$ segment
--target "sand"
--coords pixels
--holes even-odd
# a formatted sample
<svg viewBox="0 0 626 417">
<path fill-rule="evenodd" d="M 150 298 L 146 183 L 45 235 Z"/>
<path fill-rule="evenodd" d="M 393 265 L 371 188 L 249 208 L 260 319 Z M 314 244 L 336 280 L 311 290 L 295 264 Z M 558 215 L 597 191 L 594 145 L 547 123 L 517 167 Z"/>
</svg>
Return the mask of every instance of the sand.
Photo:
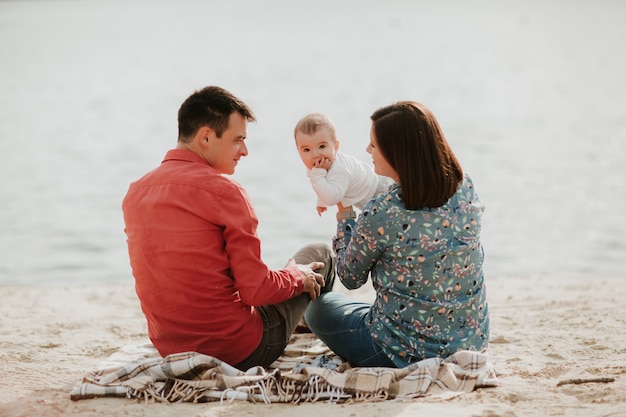
<svg viewBox="0 0 626 417">
<path fill-rule="evenodd" d="M 124 398 L 104 398 L 73 402 L 68 398 L 71 386 L 122 346 L 147 341 L 146 327 L 131 282 L 113 285 L 0 287 L 1 310 L 0 327 L 0 410 L 1 417 L 34 416 L 157 416 L 198 417 L 221 416 L 290 416 L 316 417 L 326 414 L 335 417 L 416 416 L 421 415 L 444 416 L 626 416 L 626 280 L 626 276 L 552 274 L 527 277 L 491 277 L 488 281 L 492 326 L 489 354 L 501 384 L 495 388 L 486 388 L 451 398 L 429 397 L 411 401 L 349 404 L 253 404 L 248 402 L 162 405 L 137 403 Z M 366 299 L 372 295 L 368 289 L 355 292 L 355 298 Z M 603 377 L 605 382 L 591 382 Z"/>
</svg>

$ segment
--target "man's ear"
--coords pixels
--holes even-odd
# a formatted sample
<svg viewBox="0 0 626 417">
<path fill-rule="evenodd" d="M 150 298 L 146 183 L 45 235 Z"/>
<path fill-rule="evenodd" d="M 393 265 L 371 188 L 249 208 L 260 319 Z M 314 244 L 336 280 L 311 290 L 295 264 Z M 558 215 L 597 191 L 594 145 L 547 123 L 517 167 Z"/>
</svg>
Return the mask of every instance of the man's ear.
<svg viewBox="0 0 626 417">
<path fill-rule="evenodd" d="M 208 144 L 211 134 L 214 134 L 214 131 L 208 126 L 201 126 L 197 131 L 195 135 L 194 140 L 198 142 L 199 144 L 204 145 Z"/>
</svg>

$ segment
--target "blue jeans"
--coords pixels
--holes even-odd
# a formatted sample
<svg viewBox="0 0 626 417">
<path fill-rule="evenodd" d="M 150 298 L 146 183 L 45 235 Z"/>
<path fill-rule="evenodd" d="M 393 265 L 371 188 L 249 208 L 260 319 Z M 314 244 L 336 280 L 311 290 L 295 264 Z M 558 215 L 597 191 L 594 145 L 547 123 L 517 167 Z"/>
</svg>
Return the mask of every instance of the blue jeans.
<svg viewBox="0 0 626 417">
<path fill-rule="evenodd" d="M 362 367 L 396 367 L 394 364 L 373 339 L 365 324 L 366 318 L 371 306 L 366 303 L 354 301 L 345 295 L 334 292 L 322 294 L 314 301 L 310 303 L 305 315 L 306 322 L 315 335 L 321 340 L 335 353 L 355 366 Z"/>
</svg>

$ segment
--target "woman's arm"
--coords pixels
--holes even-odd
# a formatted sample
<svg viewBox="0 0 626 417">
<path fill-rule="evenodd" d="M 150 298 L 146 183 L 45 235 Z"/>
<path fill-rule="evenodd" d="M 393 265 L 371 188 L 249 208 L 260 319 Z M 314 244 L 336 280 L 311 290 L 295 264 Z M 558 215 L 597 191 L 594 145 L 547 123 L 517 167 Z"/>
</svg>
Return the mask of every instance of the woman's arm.
<svg viewBox="0 0 626 417">
<path fill-rule="evenodd" d="M 355 221 L 356 213 L 352 210 L 352 206 L 344 207 L 338 203 L 337 221 L 337 233 L 333 240 L 333 248 L 337 256 L 337 273 L 344 286 L 349 289 L 357 289 L 367 282 L 371 270 L 381 255 L 382 247 L 377 240 L 377 233 L 373 226 L 376 221 L 375 214 L 370 211 L 367 206 L 361 216 Z"/>
</svg>

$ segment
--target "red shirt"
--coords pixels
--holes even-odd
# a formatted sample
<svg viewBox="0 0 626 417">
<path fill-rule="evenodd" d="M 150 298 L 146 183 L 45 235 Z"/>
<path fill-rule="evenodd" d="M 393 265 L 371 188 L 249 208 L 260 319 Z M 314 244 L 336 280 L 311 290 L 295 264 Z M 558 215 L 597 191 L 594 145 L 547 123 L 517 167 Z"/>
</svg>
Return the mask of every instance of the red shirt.
<svg viewBox="0 0 626 417">
<path fill-rule="evenodd" d="M 262 321 L 254 306 L 266 305 L 278 303 L 302 293 L 304 284 L 303 275 L 295 266 L 278 271 L 271 271 L 261 259 L 261 246 L 256 232 L 258 220 L 245 190 L 237 183 L 209 166 L 202 157 L 191 151 L 176 149 L 168 152 L 160 166 L 132 184 L 123 202 L 123 208 L 129 255 L 138 297 L 147 320 L 149 337 L 161 355 L 189 351 L 210 355 L 233 365 L 242 361 L 254 351 L 260 342 L 262 334 Z"/>
</svg>

